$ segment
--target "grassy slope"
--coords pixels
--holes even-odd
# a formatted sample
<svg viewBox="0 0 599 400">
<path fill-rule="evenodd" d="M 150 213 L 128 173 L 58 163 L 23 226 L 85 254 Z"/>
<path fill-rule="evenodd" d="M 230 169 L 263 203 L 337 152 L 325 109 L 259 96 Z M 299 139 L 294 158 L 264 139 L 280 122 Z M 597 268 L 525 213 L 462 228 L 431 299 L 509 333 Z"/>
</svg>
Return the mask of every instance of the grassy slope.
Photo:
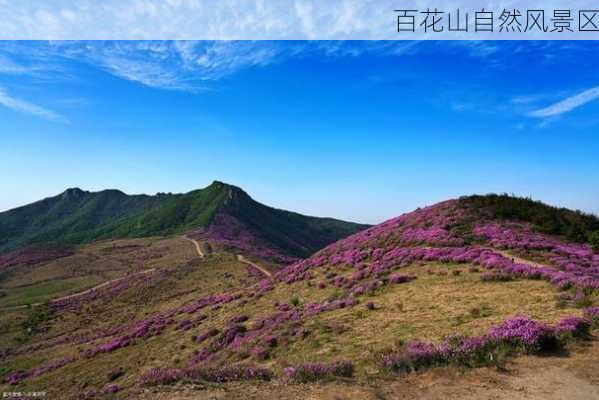
<svg viewBox="0 0 599 400">
<path fill-rule="evenodd" d="M 379 367 L 377 355 L 402 340 L 439 340 L 446 335 L 455 333 L 476 334 L 513 315 L 523 313 L 547 322 L 554 322 L 563 316 L 579 313 L 575 309 L 559 306 L 555 299 L 557 292 L 548 283 L 540 281 L 525 281 L 481 283 L 477 273 L 466 271 L 466 266 L 431 264 L 406 268 L 405 272 L 417 275 L 418 279 L 410 283 L 384 288 L 372 294 L 359 297 L 363 303 L 357 307 L 337 310 L 318 315 L 305 324 L 309 336 L 281 343 L 264 363 L 280 374 L 284 366 L 309 361 L 353 359 L 358 367 L 357 380 L 363 384 L 387 375 Z M 185 332 L 168 329 L 163 335 L 146 340 L 111 353 L 99 355 L 92 360 L 84 359 L 25 383 L 21 388 L 61 393 L 67 398 L 76 398 L 83 384 L 93 387 L 101 387 L 108 383 L 107 372 L 117 367 L 124 367 L 126 374 L 117 384 L 129 389 L 121 397 L 138 390 L 136 386 L 141 373 L 152 367 L 182 367 L 202 346 L 194 343 L 191 337 L 214 327 L 223 329 L 232 317 L 245 314 L 250 316 L 247 327 L 276 311 L 275 303 L 289 303 L 294 296 L 300 299 L 299 307 L 306 303 L 324 301 L 338 296 L 338 289 L 331 287 L 322 290 L 307 286 L 305 281 L 281 286 L 259 299 L 242 306 L 236 302 L 224 305 L 219 311 L 204 310 L 208 317 L 198 328 Z M 167 310 L 206 295 L 244 286 L 245 268 L 234 260 L 233 255 L 220 254 L 179 266 L 178 272 L 155 286 L 122 294 L 108 303 L 91 303 L 82 314 L 66 314 L 46 333 L 26 338 L 26 344 L 32 344 L 63 333 L 88 332 Z M 43 362 L 78 353 L 71 345 L 63 345 L 52 349 L 13 358 L 8 365 L 13 370 L 29 367 Z M 250 357 L 247 348 L 225 354 L 222 361 L 231 362 L 245 361 L 260 362 Z M 462 270 L 461 275 L 425 273 L 427 268 L 443 271 Z M 19 323 L 13 322 L 11 335 L 23 337 Z M 363 304 L 372 300 L 376 305 L 376 310 L 367 310 Z M 326 279 L 324 270 L 316 273 L 316 281 Z M 337 272 L 349 276 L 353 270 L 347 268 Z M 292 324 L 284 324 L 279 332 L 289 330 Z M 176 318 L 178 322 L 189 317 L 183 315 Z"/>
<path fill-rule="evenodd" d="M 43 302 L 50 299 L 76 293 L 110 280 L 119 278 L 127 274 L 159 267 L 168 269 L 195 258 L 196 254 L 190 243 L 180 238 L 165 239 L 157 238 L 145 238 L 143 239 L 127 239 L 94 243 L 89 245 L 80 246 L 73 255 L 35 265 L 23 266 L 6 271 L 0 272 L 0 308 Z"/>
</svg>

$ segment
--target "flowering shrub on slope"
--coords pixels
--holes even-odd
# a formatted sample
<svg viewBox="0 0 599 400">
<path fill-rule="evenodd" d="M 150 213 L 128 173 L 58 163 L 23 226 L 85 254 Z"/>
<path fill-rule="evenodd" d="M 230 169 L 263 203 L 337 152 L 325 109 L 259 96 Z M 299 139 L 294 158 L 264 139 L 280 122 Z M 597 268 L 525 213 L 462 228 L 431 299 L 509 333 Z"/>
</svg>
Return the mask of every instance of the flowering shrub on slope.
<svg viewBox="0 0 599 400">
<path fill-rule="evenodd" d="M 180 381 L 202 381 L 224 383 L 222 382 L 253 380 L 262 380 L 266 381 L 271 379 L 273 375 L 270 370 L 252 365 L 235 364 L 233 365 L 218 367 L 197 367 L 185 369 L 171 369 L 155 368 L 143 374 L 140 382 L 142 386 L 168 385 Z"/>
<path fill-rule="evenodd" d="M 197 239 L 214 242 L 226 247 L 231 247 L 242 252 L 246 255 L 264 259 L 268 259 L 273 260 L 282 264 L 288 264 L 297 260 L 297 258 L 287 256 L 283 251 L 275 247 L 260 237 L 252 233 L 252 228 L 251 230 L 236 218 L 226 213 L 219 212 L 215 216 L 208 228 L 200 232 L 196 232 L 193 236 Z"/>
<path fill-rule="evenodd" d="M 555 341 L 555 331 L 550 327 L 525 317 L 519 316 L 506 321 L 500 325 L 491 328 L 487 336 L 491 340 L 506 342 L 518 347 L 521 347 L 527 351 L 532 352 L 551 347 Z"/>
<path fill-rule="evenodd" d="M 591 307 L 584 310 L 584 315 L 591 323 L 593 327 L 599 327 L 599 307 Z"/>
<path fill-rule="evenodd" d="M 343 263 L 358 270 L 349 279 L 342 276 L 338 276 L 328 281 L 338 287 L 352 288 L 365 279 L 382 278 L 395 269 L 417 262 L 468 263 L 479 265 L 494 271 L 494 274 L 485 275 L 483 279 L 494 280 L 508 280 L 509 278 L 540 279 L 547 280 L 559 288 L 564 289 L 575 287 L 585 290 L 594 290 L 599 289 L 599 272 L 593 268 L 577 267 L 571 264 L 565 271 L 554 267 L 543 267 L 515 262 L 502 254 L 486 248 L 477 246 L 432 248 L 395 246 L 388 249 L 376 249 L 370 257 L 370 263 L 361 262 L 350 264 L 356 258 L 348 257 Z M 277 273 L 276 278 L 278 282 L 291 283 L 312 278 L 311 269 L 315 267 L 322 262 L 323 254 L 314 259 L 308 259 L 292 265 Z M 363 293 L 368 290 L 358 290 L 359 294 Z M 333 254 L 328 260 L 337 257 Z"/>
<path fill-rule="evenodd" d="M 149 286 L 154 284 L 165 277 L 165 273 L 161 271 L 155 271 L 151 273 L 140 272 L 131 274 L 123 278 L 109 284 L 101 288 L 90 290 L 81 294 L 76 295 L 57 300 L 51 302 L 52 307 L 56 310 L 61 311 L 76 311 L 80 309 L 82 305 L 96 300 L 103 301 L 109 301 L 121 293 L 132 288 L 141 288 L 145 286 Z"/>
<path fill-rule="evenodd" d="M 543 324 L 523 316 L 516 316 L 490 329 L 486 335 L 473 337 L 452 336 L 439 344 L 418 342 L 409 343 L 397 351 L 387 354 L 383 356 L 383 365 L 387 368 L 400 372 L 407 372 L 427 367 L 452 363 L 473 366 L 485 364 L 494 359 L 493 354 L 501 348 L 511 351 L 522 351 L 532 353 L 551 351 L 557 350 L 571 337 L 585 338 L 589 330 L 590 322 L 587 318 L 573 317 L 566 317 L 554 326 Z"/>
<path fill-rule="evenodd" d="M 75 359 L 71 357 L 68 357 L 60 359 L 51 361 L 47 363 L 32 369 L 28 371 L 20 371 L 12 373 L 7 376 L 5 380 L 7 384 L 15 385 L 20 383 L 24 380 L 30 378 L 35 378 L 40 376 L 48 372 L 55 370 L 64 366 L 74 361 Z"/>
<path fill-rule="evenodd" d="M 354 372 L 354 367 L 352 363 L 348 361 L 339 361 L 330 364 L 324 363 L 307 363 L 292 367 L 287 367 L 284 371 L 288 377 L 292 380 L 302 383 L 312 382 L 326 378 L 335 377 L 352 377 Z"/>
</svg>

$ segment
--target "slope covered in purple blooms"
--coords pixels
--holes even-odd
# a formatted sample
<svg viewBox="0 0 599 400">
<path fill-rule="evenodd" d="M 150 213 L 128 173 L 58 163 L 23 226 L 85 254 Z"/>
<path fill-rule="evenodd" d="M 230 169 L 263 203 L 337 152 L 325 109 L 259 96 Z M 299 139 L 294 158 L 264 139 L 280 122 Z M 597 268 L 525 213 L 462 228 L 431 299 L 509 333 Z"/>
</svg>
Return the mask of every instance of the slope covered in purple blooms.
<svg viewBox="0 0 599 400">
<path fill-rule="evenodd" d="M 245 254 L 263 259 L 270 259 L 278 263 L 287 264 L 300 258 L 309 256 L 318 250 L 335 241 L 368 227 L 364 225 L 350 223 L 328 218 L 307 217 L 300 214 L 268 207 L 255 201 L 246 193 L 237 187 L 217 182 L 213 185 L 221 185 L 224 192 L 224 198 L 208 225 L 195 230 L 189 234 L 196 239 L 239 250 Z"/>
<path fill-rule="evenodd" d="M 249 225 L 262 219 L 243 219 L 237 212 L 216 213 L 217 225 L 193 233 L 197 240 L 217 242 L 224 246 L 203 259 L 177 269 L 157 271 L 149 275 L 135 275 L 92 294 L 51 304 L 50 331 L 14 349 L 4 349 L 0 356 L 8 369 L 3 372 L 4 385 L 14 388 L 51 388 L 67 376 L 86 380 L 85 398 L 129 398 L 170 385 L 225 384 L 238 380 L 249 385 L 273 381 L 286 385 L 341 379 L 361 382 L 438 366 L 475 367 L 499 362 L 507 355 L 568 353 L 568 349 L 592 338 L 599 327 L 599 254 L 589 244 L 542 232 L 532 222 L 505 219 L 462 199 L 450 200 L 400 216 L 337 241 L 304 260 L 293 262 L 268 279 L 251 272 L 235 260 L 237 251 L 264 260 L 278 256 L 263 249 L 263 243 L 272 243 L 266 235 L 244 237 Z M 243 209 L 236 197 L 244 193 L 232 194 L 226 206 Z M 285 237 L 266 247 L 272 250 L 293 242 Z M 68 399 L 81 395 L 81 391 L 64 389 Z M 76 330 L 62 326 L 78 322 Z"/>
</svg>

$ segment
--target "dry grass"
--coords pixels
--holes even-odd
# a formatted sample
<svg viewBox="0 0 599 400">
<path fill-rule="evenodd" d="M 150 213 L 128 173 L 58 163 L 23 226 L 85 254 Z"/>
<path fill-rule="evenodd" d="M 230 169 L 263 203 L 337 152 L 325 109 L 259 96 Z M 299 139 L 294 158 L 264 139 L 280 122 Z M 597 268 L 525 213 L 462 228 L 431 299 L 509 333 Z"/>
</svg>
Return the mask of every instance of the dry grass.
<svg viewBox="0 0 599 400">
<path fill-rule="evenodd" d="M 448 335 L 458 333 L 473 335 L 485 332 L 489 327 L 517 314 L 524 314 L 543 321 L 554 322 L 564 315 L 580 315 L 580 310 L 556 307 L 556 290 L 544 281 L 480 282 L 479 273 L 469 271 L 467 265 L 428 265 L 415 265 L 402 269 L 402 273 L 416 275 L 417 279 L 412 282 L 384 287 L 372 295 L 360 296 L 360 304 L 355 307 L 324 313 L 306 321 L 304 326 L 310 333 L 305 339 L 295 338 L 275 348 L 266 364 L 279 373 L 284 366 L 306 361 L 348 359 L 358 364 L 357 379 L 366 382 L 384 377 L 374 355 L 401 341 L 416 340 L 439 340 Z M 331 286 L 324 289 L 317 289 L 317 283 L 324 280 L 325 269 L 317 271 L 312 287 L 306 282 L 278 286 L 259 299 L 242 306 L 237 301 L 224 305 L 219 311 L 203 310 L 209 317 L 197 328 L 185 333 L 168 328 L 162 335 L 107 354 L 100 354 L 92 359 L 81 359 L 56 371 L 48 373 L 36 380 L 27 381 L 20 389 L 43 390 L 61 394 L 66 398 L 73 398 L 89 387 L 100 387 L 107 383 L 107 372 L 121 365 L 128 372 L 117 382 L 128 390 L 122 395 L 133 395 L 138 389 L 136 383 L 143 372 L 153 367 L 182 367 L 202 347 L 192 342 L 192 336 L 213 327 L 222 329 L 232 317 L 244 314 L 250 317 L 247 326 L 276 312 L 275 303 L 290 303 L 293 297 L 299 301 L 298 307 L 311 302 L 321 302 L 341 296 L 342 290 Z M 148 263 L 168 262 L 169 274 L 160 282 L 143 290 L 127 291 L 108 303 L 91 305 L 79 313 L 67 313 L 55 321 L 49 333 L 32 339 L 33 343 L 68 333 L 85 332 L 138 319 L 177 307 L 208 295 L 246 286 L 253 282 L 246 273 L 245 265 L 236 260 L 234 254 L 216 253 L 201 259 L 193 256 L 193 246 L 183 241 L 184 247 L 174 238 L 172 242 L 154 242 L 160 246 L 170 245 L 174 253 L 171 257 Z M 10 359 L 10 366 L 14 370 L 68 355 L 76 355 L 91 344 L 82 346 L 63 345 L 43 351 Z M 221 356 L 221 361 L 235 362 L 249 356 L 241 351 L 225 352 Z M 114 262 L 117 253 L 126 260 L 127 252 L 102 250 L 111 245 L 107 243 L 88 250 L 92 254 L 108 251 Z M 348 269 L 336 269 L 338 273 L 348 276 L 353 272 Z M 364 304 L 371 300 L 377 307 L 369 311 Z M 427 273 L 428 269 L 435 271 L 447 271 L 444 275 Z M 13 314 L 14 327 L 20 317 Z M 189 317 L 179 315 L 178 321 Z"/>
<path fill-rule="evenodd" d="M 7 294 L 0 298 L 0 308 L 41 302 L 85 290 L 109 280 L 118 278 L 130 273 L 153 268 L 171 269 L 196 257 L 193 247 L 186 241 L 180 238 L 148 238 L 99 242 L 80 247 L 74 255 L 49 262 L 25 267 L 15 267 L 0 283 L 0 291 Z"/>
</svg>

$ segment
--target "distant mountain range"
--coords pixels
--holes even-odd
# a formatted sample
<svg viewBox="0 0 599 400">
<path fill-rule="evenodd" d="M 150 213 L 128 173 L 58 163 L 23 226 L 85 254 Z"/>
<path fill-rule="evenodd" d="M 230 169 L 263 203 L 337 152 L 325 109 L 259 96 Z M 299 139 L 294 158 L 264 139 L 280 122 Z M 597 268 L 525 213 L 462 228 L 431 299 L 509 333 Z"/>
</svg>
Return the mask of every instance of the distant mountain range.
<svg viewBox="0 0 599 400">
<path fill-rule="evenodd" d="M 368 227 L 363 225 L 327 218 L 311 217 L 266 206 L 255 201 L 240 188 L 216 181 L 208 187 L 183 194 L 128 195 L 118 190 L 91 192 L 75 188 L 68 189 L 61 194 L 21 207 L 0 213 L 0 253 L 4 253 L 31 245 L 43 243 L 81 244 L 99 240 L 187 234 L 250 250 L 260 255 L 265 255 L 280 259 L 306 257 L 328 244 Z"/>
</svg>

